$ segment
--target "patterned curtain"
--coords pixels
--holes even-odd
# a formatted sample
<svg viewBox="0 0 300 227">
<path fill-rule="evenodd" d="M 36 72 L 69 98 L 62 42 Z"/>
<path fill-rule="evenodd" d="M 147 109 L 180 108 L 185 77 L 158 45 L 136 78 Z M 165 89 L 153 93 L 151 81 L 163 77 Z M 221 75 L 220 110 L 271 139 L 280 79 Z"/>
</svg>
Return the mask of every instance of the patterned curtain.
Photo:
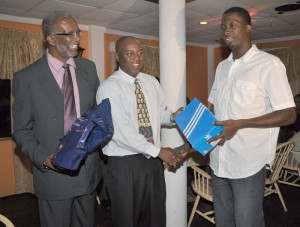
<svg viewBox="0 0 300 227">
<path fill-rule="evenodd" d="M 144 66 L 142 70 L 142 72 L 143 72 L 156 77 L 159 77 L 160 74 L 159 49 L 158 47 L 145 46 L 144 44 L 143 48 L 144 56 Z"/>
<path fill-rule="evenodd" d="M 37 32 L 25 31 L 18 30 L 10 28 L 0 28 L 0 79 L 12 79 L 13 73 L 25 67 L 33 62 L 42 56 L 45 50 L 44 45 L 44 38 L 42 34 Z"/>
<path fill-rule="evenodd" d="M 278 57 L 279 57 L 286 67 L 288 79 L 294 96 L 298 94 L 300 94 L 300 47 L 294 47 L 292 48 L 285 48 L 272 50 L 268 51 L 270 53 Z"/>
<path fill-rule="evenodd" d="M 26 31 L 18 30 L 10 28 L 6 28 L 0 27 L 0 79 L 12 79 L 14 73 L 32 63 L 39 58 L 45 53 L 44 38 L 42 34 L 37 32 Z M 30 192 L 33 193 L 33 186 L 32 173 L 31 162 L 17 149 L 15 144 L 13 142 L 14 152 L 14 165 L 15 173 L 16 193 Z M 13 102 L 12 97 L 10 102 Z"/>
</svg>

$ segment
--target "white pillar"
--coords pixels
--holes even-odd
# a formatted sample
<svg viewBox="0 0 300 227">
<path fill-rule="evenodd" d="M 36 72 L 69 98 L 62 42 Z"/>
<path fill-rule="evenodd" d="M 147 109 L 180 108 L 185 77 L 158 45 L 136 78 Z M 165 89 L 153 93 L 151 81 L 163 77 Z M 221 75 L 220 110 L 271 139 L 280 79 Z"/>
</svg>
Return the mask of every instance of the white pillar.
<svg viewBox="0 0 300 227">
<path fill-rule="evenodd" d="M 166 97 L 169 108 L 173 111 L 186 104 L 186 49 L 185 26 L 185 0 L 164 0 L 159 2 L 159 36 L 160 58 L 160 81 Z M 186 227 L 187 223 L 187 185 L 186 181 L 187 177 L 187 168 L 185 164 L 174 172 L 165 171 L 167 195 L 166 205 L 167 209 L 167 227 Z M 184 142 L 176 128 L 171 129 L 162 129 L 162 146 L 167 147 L 176 147 L 182 144 Z"/>
<path fill-rule="evenodd" d="M 92 25 L 90 26 L 89 27 L 89 46 L 90 60 L 94 61 L 96 65 L 98 77 L 99 77 L 100 83 L 105 80 L 104 73 L 104 28 L 97 26 Z"/>
<path fill-rule="evenodd" d="M 214 68 L 214 46 L 210 45 L 207 49 L 208 49 L 208 94 L 209 96 L 214 80 L 214 73 L 215 75 Z"/>
</svg>

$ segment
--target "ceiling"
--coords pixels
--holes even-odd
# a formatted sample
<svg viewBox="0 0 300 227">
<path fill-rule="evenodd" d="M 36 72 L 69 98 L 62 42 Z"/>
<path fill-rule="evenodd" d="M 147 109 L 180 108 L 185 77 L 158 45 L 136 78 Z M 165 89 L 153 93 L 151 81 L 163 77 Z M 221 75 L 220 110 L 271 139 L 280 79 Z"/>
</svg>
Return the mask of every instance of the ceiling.
<svg viewBox="0 0 300 227">
<path fill-rule="evenodd" d="M 95 25 L 104 27 L 110 31 L 119 31 L 148 36 L 158 38 L 159 32 L 159 7 L 156 0 L 0 0 L 0 13 L 2 16 L 9 15 L 20 17 L 42 19 L 50 10 L 65 10 L 71 13 L 78 23 L 84 25 Z M 300 4 L 300 1 L 294 0 L 193 0 L 188 0 L 186 4 L 186 41 L 190 43 L 197 43 L 205 45 L 218 44 L 221 42 L 220 35 L 220 20 L 223 12 L 227 9 L 234 6 L 238 6 L 246 8 L 251 13 L 253 26 L 252 35 L 252 39 L 257 41 L 267 39 L 288 37 L 300 35 L 300 10 L 291 11 L 280 14 L 273 9 L 284 4 Z M 208 25 L 200 25 L 199 21 L 208 21 Z"/>
</svg>

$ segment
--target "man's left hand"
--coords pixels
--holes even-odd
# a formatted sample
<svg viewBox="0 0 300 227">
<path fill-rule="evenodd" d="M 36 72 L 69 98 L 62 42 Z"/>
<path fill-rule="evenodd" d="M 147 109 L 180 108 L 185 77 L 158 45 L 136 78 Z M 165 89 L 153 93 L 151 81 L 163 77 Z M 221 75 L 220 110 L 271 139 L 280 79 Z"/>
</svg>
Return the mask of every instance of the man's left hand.
<svg viewBox="0 0 300 227">
<path fill-rule="evenodd" d="M 231 139 L 241 127 L 241 121 L 239 120 L 226 120 L 224 121 L 218 121 L 214 122 L 214 125 L 219 126 L 223 126 L 223 131 L 217 136 L 209 140 L 208 143 L 219 140 L 220 138 L 218 145 L 222 146 L 226 141 Z"/>
</svg>

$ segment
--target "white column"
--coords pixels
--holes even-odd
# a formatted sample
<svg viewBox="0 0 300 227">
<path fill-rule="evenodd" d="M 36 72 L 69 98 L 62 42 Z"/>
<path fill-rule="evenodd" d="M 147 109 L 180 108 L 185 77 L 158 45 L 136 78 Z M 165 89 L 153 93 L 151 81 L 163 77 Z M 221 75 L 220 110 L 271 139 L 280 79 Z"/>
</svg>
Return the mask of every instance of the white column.
<svg viewBox="0 0 300 227">
<path fill-rule="evenodd" d="M 164 0 L 159 2 L 159 27 L 160 67 L 160 81 L 168 103 L 168 107 L 173 111 L 186 104 L 186 49 L 185 26 L 185 0 Z M 184 165 L 175 171 L 176 172 L 165 171 L 167 194 L 166 206 L 167 208 L 167 227 L 186 227 L 187 223 L 187 185 L 186 181 L 187 177 L 187 168 L 185 163 Z M 162 129 L 162 146 L 167 147 L 176 147 L 182 144 L 184 142 L 176 128 L 171 129 Z"/>
<path fill-rule="evenodd" d="M 208 49 L 208 57 L 207 55 L 208 59 L 208 94 L 209 96 L 214 80 L 214 72 L 215 74 L 214 69 L 214 46 L 210 45 L 207 49 Z"/>
<path fill-rule="evenodd" d="M 97 26 L 92 25 L 90 26 L 89 27 L 89 46 L 90 60 L 94 61 L 95 65 L 96 63 L 97 72 L 100 82 L 104 81 L 104 33 L 104 28 Z"/>
</svg>

